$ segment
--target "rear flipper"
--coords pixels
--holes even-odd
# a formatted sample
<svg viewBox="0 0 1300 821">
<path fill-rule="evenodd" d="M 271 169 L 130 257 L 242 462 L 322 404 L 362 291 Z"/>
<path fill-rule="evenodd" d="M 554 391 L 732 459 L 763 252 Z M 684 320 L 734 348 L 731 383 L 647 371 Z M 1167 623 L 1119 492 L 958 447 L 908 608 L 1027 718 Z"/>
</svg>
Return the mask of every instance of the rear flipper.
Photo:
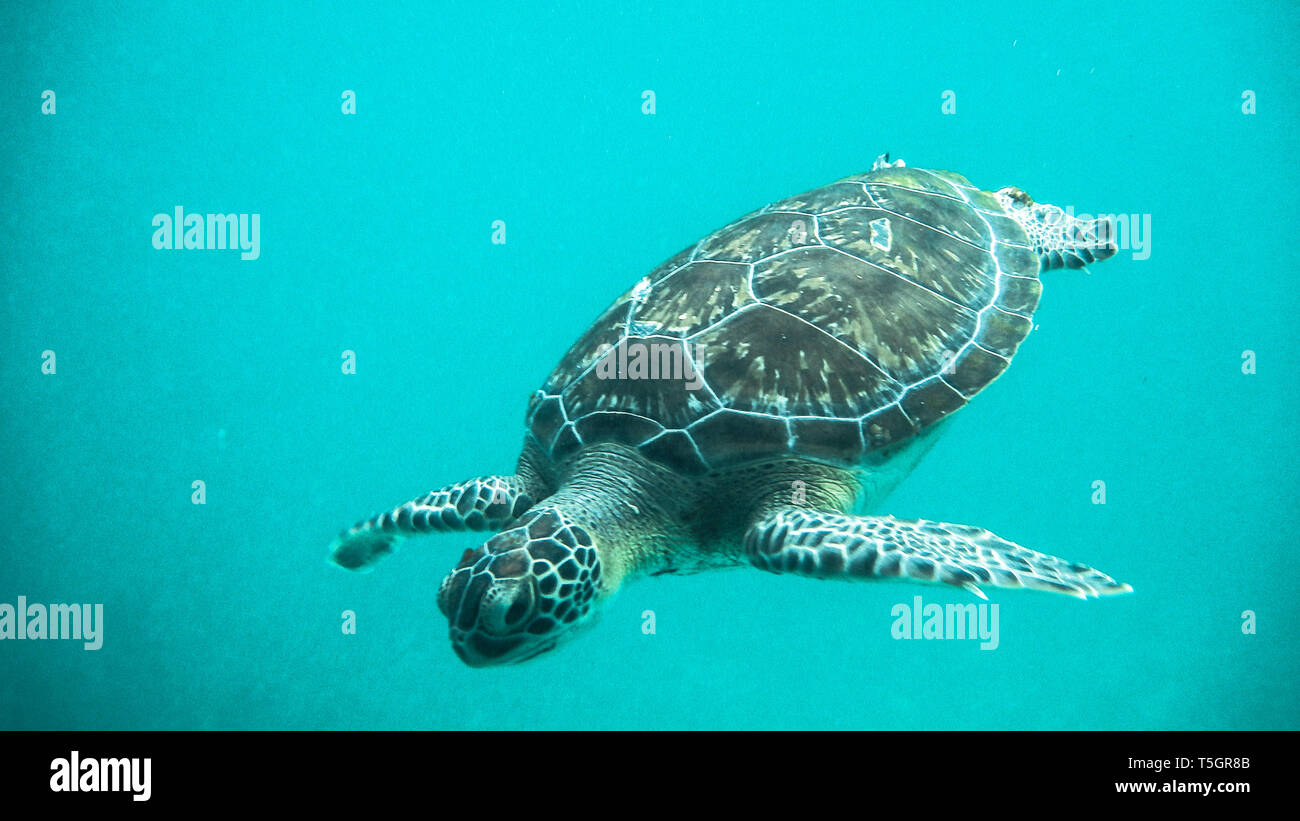
<svg viewBox="0 0 1300 821">
<path fill-rule="evenodd" d="M 910 521 L 788 508 L 767 515 L 747 531 L 744 544 L 747 559 L 759 568 L 776 573 L 792 573 L 824 579 L 860 580 L 886 578 L 943 583 L 963 587 L 985 599 L 979 585 L 1043 590 L 1085 598 L 1129 591 L 1133 589 L 1090 567 L 1033 551 L 1002 539 L 988 531 L 975 527 L 922 520 Z"/>
<path fill-rule="evenodd" d="M 491 476 L 472 479 L 437 490 L 359 523 L 340 534 L 331 547 L 331 559 L 336 565 L 353 570 L 369 570 L 375 562 L 394 551 L 397 541 L 406 536 L 425 533 L 467 530 L 486 531 L 498 530 L 530 508 L 535 501 L 528 495 L 522 480 L 516 476 Z"/>
<path fill-rule="evenodd" d="M 1028 235 L 1034 250 L 1040 256 L 1040 271 L 1048 271 L 1063 268 L 1078 268 L 1113 256 L 1118 251 L 1114 218 L 1110 216 L 1092 218 L 1073 215 L 1056 206 L 1036 203 L 1026 193 L 1014 187 L 1000 189 L 996 196 L 1006 212 L 1020 223 Z"/>
</svg>

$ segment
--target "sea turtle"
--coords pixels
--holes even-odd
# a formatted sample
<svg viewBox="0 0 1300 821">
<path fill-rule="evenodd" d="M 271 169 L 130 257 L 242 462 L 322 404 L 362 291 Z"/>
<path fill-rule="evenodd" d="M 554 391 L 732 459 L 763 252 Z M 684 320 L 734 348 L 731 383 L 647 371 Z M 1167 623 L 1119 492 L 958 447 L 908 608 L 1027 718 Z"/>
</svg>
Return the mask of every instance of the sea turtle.
<svg viewBox="0 0 1300 821">
<path fill-rule="evenodd" d="M 943 421 L 1002 373 L 1031 328 L 1043 270 L 1080 266 L 1115 254 L 1110 219 L 1083 219 L 1034 201 L 1015 187 L 987 193 L 953 172 L 911 168 L 882 155 L 870 170 L 770 205 L 710 234 L 658 267 L 601 314 L 530 399 L 524 445 L 514 474 L 476 478 L 436 490 L 351 527 L 334 542 L 331 559 L 343 568 L 367 569 L 407 535 L 468 529 L 497 532 L 477 550 L 467 550 L 437 592 L 455 652 L 470 666 L 485 666 L 534 658 L 576 632 L 623 583 L 635 577 L 743 565 L 823 579 L 897 579 L 954 584 L 983 597 L 979 585 L 1053 591 L 1083 598 L 1131 590 L 1095 569 L 1027 549 L 977 527 L 870 514 L 931 445 Z"/>
</svg>

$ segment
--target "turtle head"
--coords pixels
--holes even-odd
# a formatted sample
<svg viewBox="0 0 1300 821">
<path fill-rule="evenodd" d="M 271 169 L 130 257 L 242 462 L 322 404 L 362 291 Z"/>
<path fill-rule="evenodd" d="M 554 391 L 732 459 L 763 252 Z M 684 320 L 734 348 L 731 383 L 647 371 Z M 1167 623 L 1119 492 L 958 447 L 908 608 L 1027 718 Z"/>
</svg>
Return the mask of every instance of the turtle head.
<svg viewBox="0 0 1300 821">
<path fill-rule="evenodd" d="M 594 603 L 601 591 L 601 566 L 591 534 L 553 508 L 532 509 L 476 550 L 467 550 L 456 568 L 444 580 L 438 594 L 438 605 L 450 623 L 450 637 L 456 654 L 468 665 L 476 667 L 522 662 L 552 649 L 592 619 Z"/>
<path fill-rule="evenodd" d="M 996 192 L 996 198 L 1006 213 L 1018 222 L 1028 235 L 1034 250 L 1039 255 L 1041 270 L 1045 271 L 1067 267 L 1078 268 L 1114 255 L 1117 250 L 1114 220 L 1108 216 L 1093 218 L 1086 215 L 1076 215 L 1057 206 L 1037 203 L 1026 192 L 1014 187 L 1006 187 Z"/>
</svg>

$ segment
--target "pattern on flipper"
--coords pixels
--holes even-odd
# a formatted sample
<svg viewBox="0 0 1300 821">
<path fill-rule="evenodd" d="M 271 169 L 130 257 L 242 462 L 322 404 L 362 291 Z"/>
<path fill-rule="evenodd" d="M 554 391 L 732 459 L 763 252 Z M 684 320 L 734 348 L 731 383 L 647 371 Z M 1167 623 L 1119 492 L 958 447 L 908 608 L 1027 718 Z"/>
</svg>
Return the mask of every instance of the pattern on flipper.
<svg viewBox="0 0 1300 821">
<path fill-rule="evenodd" d="M 982 596 L 979 584 L 1010 588 L 1020 587 L 1062 593 L 1082 598 L 1132 591 L 1130 587 L 1089 566 L 1030 550 L 976 527 L 923 520 L 907 521 L 886 517 L 862 517 L 789 508 L 769 514 L 746 533 L 744 545 L 747 558 L 757 567 L 777 573 L 794 572 L 819 578 L 872 578 L 897 577 L 919 581 L 933 581 L 964 587 Z"/>
<path fill-rule="evenodd" d="M 399 539 L 405 536 L 434 532 L 499 529 L 528 510 L 534 503 L 522 479 L 516 476 L 492 476 L 477 478 L 436 490 L 358 523 L 342 532 L 331 547 L 331 556 L 335 563 L 348 569 L 365 569 L 394 550 Z"/>
</svg>

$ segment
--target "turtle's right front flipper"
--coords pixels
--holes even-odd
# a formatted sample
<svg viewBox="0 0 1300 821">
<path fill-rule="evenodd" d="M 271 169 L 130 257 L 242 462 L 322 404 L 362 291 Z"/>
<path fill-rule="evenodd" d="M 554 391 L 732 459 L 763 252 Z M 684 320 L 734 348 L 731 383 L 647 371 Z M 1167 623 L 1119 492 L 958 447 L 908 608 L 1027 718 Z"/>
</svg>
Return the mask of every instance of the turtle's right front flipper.
<svg viewBox="0 0 1300 821">
<path fill-rule="evenodd" d="M 865 580 L 894 578 L 907 581 L 944 583 L 964 588 L 985 599 L 979 586 L 1035 589 L 1085 598 L 1129 592 L 1132 588 L 1091 567 L 1027 549 L 977 527 L 924 520 L 900 520 L 887 516 L 859 516 L 786 507 L 769 514 L 748 530 L 744 542 L 747 559 L 757 567 L 775 573 L 793 573 L 823 579 Z"/>
<path fill-rule="evenodd" d="M 398 540 L 409 535 L 464 530 L 495 531 L 524 513 L 535 503 L 528 493 L 523 480 L 517 476 L 491 476 L 472 479 L 431 492 L 357 524 L 340 534 L 331 547 L 331 559 L 336 565 L 353 570 L 368 570 L 377 561 L 393 551 Z"/>
</svg>

